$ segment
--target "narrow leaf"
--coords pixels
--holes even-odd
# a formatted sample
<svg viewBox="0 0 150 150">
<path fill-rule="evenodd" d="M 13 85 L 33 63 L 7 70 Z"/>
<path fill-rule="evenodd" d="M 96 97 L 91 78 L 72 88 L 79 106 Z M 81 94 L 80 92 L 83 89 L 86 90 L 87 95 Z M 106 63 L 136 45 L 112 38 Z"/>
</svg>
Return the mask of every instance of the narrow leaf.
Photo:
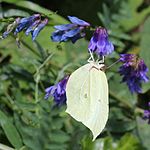
<svg viewBox="0 0 150 150">
<path fill-rule="evenodd" d="M 5 114 L 1 111 L 0 112 L 0 124 L 4 131 L 9 141 L 14 147 L 18 149 L 22 147 L 22 143 L 21 138 L 16 128 Z"/>
</svg>

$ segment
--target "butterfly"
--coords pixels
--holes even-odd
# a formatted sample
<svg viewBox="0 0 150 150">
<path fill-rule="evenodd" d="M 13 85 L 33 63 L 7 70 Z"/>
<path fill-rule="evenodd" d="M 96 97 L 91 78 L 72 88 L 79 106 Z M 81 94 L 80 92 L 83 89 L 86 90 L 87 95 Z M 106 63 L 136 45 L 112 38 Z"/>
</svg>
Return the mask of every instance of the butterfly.
<svg viewBox="0 0 150 150">
<path fill-rule="evenodd" d="M 108 95 L 108 84 L 106 76 L 103 70 L 104 66 L 105 65 L 98 62 L 93 61 L 89 61 L 86 65 L 82 66 L 72 73 L 70 76 L 66 86 L 66 92 L 67 102 L 66 100 L 67 107 L 66 112 L 71 115 L 74 119 L 80 122 L 81 122 L 92 131 L 93 137 L 93 141 L 95 140 L 97 136 L 101 133 L 107 123 L 109 110 Z"/>
</svg>

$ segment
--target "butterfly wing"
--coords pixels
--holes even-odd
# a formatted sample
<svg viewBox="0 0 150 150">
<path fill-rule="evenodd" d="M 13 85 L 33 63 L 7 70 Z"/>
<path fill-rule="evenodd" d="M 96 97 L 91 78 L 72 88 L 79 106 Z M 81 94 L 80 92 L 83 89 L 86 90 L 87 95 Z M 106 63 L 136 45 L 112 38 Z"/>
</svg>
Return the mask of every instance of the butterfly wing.
<svg viewBox="0 0 150 150">
<path fill-rule="evenodd" d="M 90 71 L 90 96 L 89 100 L 90 110 L 89 118 L 88 120 L 84 120 L 84 124 L 92 131 L 93 135 L 93 140 L 101 133 L 105 126 L 108 119 L 108 113 L 109 109 L 108 104 L 108 86 L 107 79 L 105 73 L 100 70 L 93 68 Z"/>
<path fill-rule="evenodd" d="M 87 64 L 81 67 L 71 74 L 71 76 L 70 76 L 66 86 L 66 93 L 67 99 L 66 104 L 67 102 L 67 107 L 66 112 L 70 114 L 72 117 L 78 121 L 82 122 L 84 119 L 88 119 L 88 107 L 89 99 L 88 101 L 89 95 L 88 97 L 89 91 L 89 82 L 90 74 L 89 69 L 90 71 L 91 65 L 89 64 Z"/>
<path fill-rule="evenodd" d="M 66 112 L 67 112 L 76 120 L 81 122 L 91 130 L 93 134 L 93 140 L 98 136 L 105 126 L 108 118 L 108 86 L 106 77 L 104 72 L 101 71 L 93 67 L 89 64 L 88 64 L 81 67 L 74 72 L 73 73 L 70 77 L 68 81 L 66 89 L 67 101 L 67 108 Z"/>
</svg>

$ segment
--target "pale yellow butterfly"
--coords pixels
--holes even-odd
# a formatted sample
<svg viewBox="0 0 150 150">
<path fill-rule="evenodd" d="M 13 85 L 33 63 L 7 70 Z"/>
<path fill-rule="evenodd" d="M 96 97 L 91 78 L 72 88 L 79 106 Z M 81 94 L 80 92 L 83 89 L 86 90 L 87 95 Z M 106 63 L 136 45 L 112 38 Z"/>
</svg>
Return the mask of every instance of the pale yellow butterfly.
<svg viewBox="0 0 150 150">
<path fill-rule="evenodd" d="M 67 106 L 66 112 L 70 114 L 73 118 L 80 122 L 81 122 L 92 131 L 93 136 L 93 140 L 95 140 L 97 136 L 101 133 L 105 126 L 108 119 L 108 113 L 109 109 L 108 102 L 108 86 L 107 79 L 105 73 L 101 70 L 104 66 L 104 64 L 100 64 L 97 62 L 92 61 L 85 65 L 81 67 L 71 74 L 68 81 L 66 86 Z"/>
</svg>

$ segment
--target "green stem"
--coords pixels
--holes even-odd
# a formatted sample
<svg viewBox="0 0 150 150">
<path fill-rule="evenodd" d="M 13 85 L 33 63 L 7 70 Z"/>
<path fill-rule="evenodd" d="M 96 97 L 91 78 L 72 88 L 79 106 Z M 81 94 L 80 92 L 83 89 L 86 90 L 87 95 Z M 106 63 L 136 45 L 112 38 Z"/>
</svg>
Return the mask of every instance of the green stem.
<svg viewBox="0 0 150 150">
<path fill-rule="evenodd" d="M 38 81 L 36 81 L 35 90 L 35 103 L 38 103 L 39 99 L 38 98 L 38 92 L 39 94 L 38 87 Z"/>
<path fill-rule="evenodd" d="M 49 55 L 43 63 L 36 69 L 36 73 L 34 74 L 35 82 L 36 82 L 35 89 L 35 102 L 36 104 L 39 100 L 38 96 L 39 92 L 39 85 L 38 85 L 40 81 L 40 71 L 47 63 L 53 55 L 52 53 L 51 55 Z"/>
<path fill-rule="evenodd" d="M 66 65 L 59 71 L 56 81 L 54 82 L 57 83 L 62 76 L 64 72 L 68 67 L 72 66 L 72 63 L 70 63 Z"/>
<path fill-rule="evenodd" d="M 39 73 L 40 75 L 40 71 L 47 63 L 54 54 L 52 54 L 54 53 L 50 54 L 42 64 L 36 69 L 36 74 L 35 72 L 34 77 L 38 76 Z"/>
<path fill-rule="evenodd" d="M 0 22 L 12 23 L 15 19 L 14 18 L 4 19 L 5 18 L 0 18 Z M 1 10 L 1 6 L 0 8 Z"/>
<path fill-rule="evenodd" d="M 46 59 L 39 67 L 37 70 L 38 73 L 47 63 L 54 54 L 53 53 L 49 55 Z"/>
</svg>

